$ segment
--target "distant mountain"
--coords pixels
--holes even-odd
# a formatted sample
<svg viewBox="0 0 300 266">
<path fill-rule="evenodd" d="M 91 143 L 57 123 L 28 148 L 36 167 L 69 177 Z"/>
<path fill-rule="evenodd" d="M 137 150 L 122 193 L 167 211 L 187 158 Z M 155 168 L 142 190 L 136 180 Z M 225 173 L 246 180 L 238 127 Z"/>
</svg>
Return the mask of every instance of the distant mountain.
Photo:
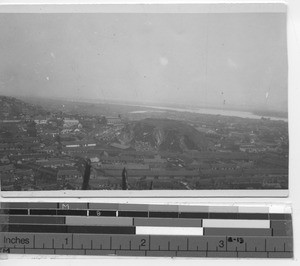
<svg viewBox="0 0 300 266">
<path fill-rule="evenodd" d="M 46 115 L 47 111 L 42 108 L 41 106 L 30 104 L 13 97 L 4 96 L 0 96 L 0 119 L 19 119 L 27 116 L 31 116 Z"/>
<path fill-rule="evenodd" d="M 210 143 L 206 136 L 202 133 L 198 131 L 193 127 L 184 122 L 175 120 L 165 119 L 160 119 L 149 118 L 136 122 L 134 122 L 127 124 L 118 137 L 119 141 L 122 143 L 131 145 L 133 147 L 139 142 L 146 143 L 153 149 L 158 151 L 181 152 L 189 150 L 207 150 Z"/>
</svg>

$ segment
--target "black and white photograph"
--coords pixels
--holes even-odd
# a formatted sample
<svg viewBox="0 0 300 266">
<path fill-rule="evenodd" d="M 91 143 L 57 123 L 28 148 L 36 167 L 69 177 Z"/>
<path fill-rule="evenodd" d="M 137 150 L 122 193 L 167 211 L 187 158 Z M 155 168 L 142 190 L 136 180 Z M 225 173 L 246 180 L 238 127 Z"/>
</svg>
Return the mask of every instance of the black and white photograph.
<svg viewBox="0 0 300 266">
<path fill-rule="evenodd" d="M 5 13 L 0 13 L 0 172 L 2 191 L 130 190 L 134 191 L 169 190 L 210 190 L 288 190 L 289 147 L 288 126 L 288 77 L 286 11 L 262 12 L 220 12 L 212 7 L 206 12 L 133 12 Z"/>
</svg>

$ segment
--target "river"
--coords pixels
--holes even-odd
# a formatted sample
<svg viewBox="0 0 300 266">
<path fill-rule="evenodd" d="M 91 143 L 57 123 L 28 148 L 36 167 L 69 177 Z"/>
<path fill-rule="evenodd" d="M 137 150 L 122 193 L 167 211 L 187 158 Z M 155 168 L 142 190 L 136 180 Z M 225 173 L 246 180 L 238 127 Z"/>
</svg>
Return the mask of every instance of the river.
<svg viewBox="0 0 300 266">
<path fill-rule="evenodd" d="M 150 108 L 160 110 L 172 111 L 185 112 L 195 113 L 204 114 L 219 115 L 228 116 L 232 116 L 244 118 L 257 119 L 261 119 L 262 116 L 256 115 L 250 112 L 244 111 L 231 110 L 223 109 L 202 108 L 182 108 L 166 107 L 160 106 L 142 105 L 138 105 L 139 107 Z M 275 120 L 288 122 L 288 118 L 276 117 L 268 116 L 264 116 L 262 117 L 268 118 L 272 120 Z M 134 111 L 130 113 L 139 113 L 146 112 L 148 111 Z"/>
</svg>

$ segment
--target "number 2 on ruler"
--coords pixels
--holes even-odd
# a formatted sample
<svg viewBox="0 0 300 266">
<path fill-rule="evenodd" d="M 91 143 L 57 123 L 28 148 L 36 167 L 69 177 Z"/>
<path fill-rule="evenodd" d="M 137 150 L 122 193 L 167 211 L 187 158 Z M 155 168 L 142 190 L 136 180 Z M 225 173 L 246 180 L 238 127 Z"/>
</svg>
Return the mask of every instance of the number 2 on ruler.
<svg viewBox="0 0 300 266">
<path fill-rule="evenodd" d="M 146 239 L 141 239 L 140 246 L 145 247 L 146 245 Z"/>
</svg>

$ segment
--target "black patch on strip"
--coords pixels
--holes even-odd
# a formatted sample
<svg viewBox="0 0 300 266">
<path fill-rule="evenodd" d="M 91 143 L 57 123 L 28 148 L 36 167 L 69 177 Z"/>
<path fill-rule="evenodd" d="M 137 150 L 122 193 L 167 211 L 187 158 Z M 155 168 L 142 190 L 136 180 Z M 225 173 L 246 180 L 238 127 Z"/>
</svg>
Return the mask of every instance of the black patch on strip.
<svg viewBox="0 0 300 266">
<path fill-rule="evenodd" d="M 9 214 L 9 209 L 0 209 L 0 214 L 4 215 L 2 214 L 6 215 Z"/>
<path fill-rule="evenodd" d="M 135 234 L 136 230 L 136 228 L 132 226 L 68 226 L 67 229 L 67 233 L 83 233 L 90 234 Z"/>
<path fill-rule="evenodd" d="M 238 213 L 238 215 L 237 219 L 254 220 L 268 220 L 269 218 L 269 214 L 267 213 Z"/>
<path fill-rule="evenodd" d="M 8 227 L 8 232 L 25 232 L 32 233 L 36 232 L 49 233 L 67 233 L 67 226 L 61 225 L 49 225 L 29 224 L 9 224 Z"/>
<path fill-rule="evenodd" d="M 237 219 L 238 214 L 236 213 L 209 213 L 209 217 L 207 218 L 212 219 Z"/>
<path fill-rule="evenodd" d="M 7 214 L 12 215 L 28 215 L 28 209 L 9 209 Z"/>
<path fill-rule="evenodd" d="M 199 218 L 208 219 L 209 214 L 208 213 L 188 212 L 183 212 L 179 213 L 179 218 Z"/>
<path fill-rule="evenodd" d="M 57 215 L 57 211 L 54 209 L 30 209 L 30 215 Z"/>
<path fill-rule="evenodd" d="M 0 232 L 8 232 L 9 230 L 9 224 L 0 224 Z"/>
<path fill-rule="evenodd" d="M 99 210 L 89 210 L 89 216 L 105 216 L 116 217 L 116 211 Z"/>
<path fill-rule="evenodd" d="M 179 216 L 178 212 L 149 212 L 149 217 L 165 218 L 178 218 L 178 214 Z"/>
<path fill-rule="evenodd" d="M 279 213 L 269 213 L 270 220 L 291 220 L 291 214 Z"/>
<path fill-rule="evenodd" d="M 59 209 L 56 211 L 57 215 L 75 216 L 87 216 L 87 210 L 59 210 Z"/>
<path fill-rule="evenodd" d="M 138 211 L 119 211 L 118 214 L 119 217 L 148 217 L 148 212 Z"/>
</svg>

